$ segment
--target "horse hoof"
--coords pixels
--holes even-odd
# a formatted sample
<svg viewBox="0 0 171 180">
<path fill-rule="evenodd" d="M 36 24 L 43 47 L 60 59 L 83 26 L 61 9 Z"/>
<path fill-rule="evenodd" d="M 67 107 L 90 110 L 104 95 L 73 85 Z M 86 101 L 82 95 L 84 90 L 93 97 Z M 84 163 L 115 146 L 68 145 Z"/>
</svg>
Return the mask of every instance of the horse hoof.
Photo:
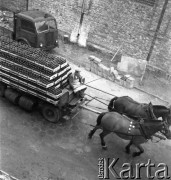
<svg viewBox="0 0 171 180">
<path fill-rule="evenodd" d="M 92 139 L 93 134 L 92 131 L 92 129 L 88 134 L 88 139 Z"/>
<path fill-rule="evenodd" d="M 134 152 L 132 155 L 132 157 L 136 157 L 140 155 L 138 152 Z"/>
<path fill-rule="evenodd" d="M 90 132 L 88 135 L 88 139 L 92 139 L 92 136 Z"/>
<path fill-rule="evenodd" d="M 107 146 L 102 146 L 103 151 L 104 150 L 107 150 Z"/>
<path fill-rule="evenodd" d="M 130 150 L 126 149 L 126 153 L 129 154 L 130 154 Z"/>
<path fill-rule="evenodd" d="M 92 139 L 92 136 L 88 135 L 88 139 Z"/>
</svg>

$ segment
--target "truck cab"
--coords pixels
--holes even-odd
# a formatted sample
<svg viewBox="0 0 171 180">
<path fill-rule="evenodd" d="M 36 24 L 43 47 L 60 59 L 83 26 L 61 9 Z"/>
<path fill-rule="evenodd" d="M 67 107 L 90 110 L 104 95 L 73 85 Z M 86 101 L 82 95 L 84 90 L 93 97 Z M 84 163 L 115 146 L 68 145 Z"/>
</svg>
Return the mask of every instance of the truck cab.
<svg viewBox="0 0 171 180">
<path fill-rule="evenodd" d="M 51 15 L 42 11 L 38 10 L 31 10 L 23 12 L 17 13 L 14 16 L 14 22 L 13 39 L 36 48 L 40 48 L 45 50 L 49 50 L 58 47 L 58 33 L 57 24 L 55 18 Z"/>
</svg>

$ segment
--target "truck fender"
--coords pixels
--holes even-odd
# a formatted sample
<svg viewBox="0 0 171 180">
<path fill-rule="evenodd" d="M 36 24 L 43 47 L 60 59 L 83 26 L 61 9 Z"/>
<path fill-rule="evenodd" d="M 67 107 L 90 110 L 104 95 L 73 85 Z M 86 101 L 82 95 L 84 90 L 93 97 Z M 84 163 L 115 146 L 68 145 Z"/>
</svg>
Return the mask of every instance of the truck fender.
<svg viewBox="0 0 171 180">
<path fill-rule="evenodd" d="M 21 43 L 26 44 L 30 46 L 31 46 L 27 39 L 23 38 L 18 38 L 17 41 L 19 42 L 23 42 Z"/>
</svg>

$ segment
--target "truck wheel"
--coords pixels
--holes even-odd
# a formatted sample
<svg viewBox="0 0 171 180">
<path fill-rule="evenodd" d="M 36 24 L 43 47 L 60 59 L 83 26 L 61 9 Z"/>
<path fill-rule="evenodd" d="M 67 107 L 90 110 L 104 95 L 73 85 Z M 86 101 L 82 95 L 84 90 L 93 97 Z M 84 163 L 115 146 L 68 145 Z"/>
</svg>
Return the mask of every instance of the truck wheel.
<svg viewBox="0 0 171 180">
<path fill-rule="evenodd" d="M 56 123 L 60 120 L 61 116 L 60 110 L 56 107 L 52 105 L 48 104 L 44 104 L 41 109 L 41 112 L 44 118 L 49 121 L 53 123 Z"/>
<path fill-rule="evenodd" d="M 30 46 L 31 45 L 26 42 L 27 41 L 21 40 L 19 40 L 19 41 L 21 44 Z"/>
<path fill-rule="evenodd" d="M 16 91 L 12 89 L 6 89 L 5 92 L 5 94 L 4 94 L 6 98 L 7 99 L 11 102 L 17 105 L 19 100 L 20 94 Z"/>
<path fill-rule="evenodd" d="M 0 96 L 3 97 L 5 93 L 5 91 L 7 87 L 7 85 L 1 82 L 0 83 Z"/>
<path fill-rule="evenodd" d="M 21 96 L 18 103 L 20 107 L 27 111 L 32 111 L 35 106 L 36 102 L 32 99 L 28 98 L 30 97 L 25 96 Z"/>
</svg>

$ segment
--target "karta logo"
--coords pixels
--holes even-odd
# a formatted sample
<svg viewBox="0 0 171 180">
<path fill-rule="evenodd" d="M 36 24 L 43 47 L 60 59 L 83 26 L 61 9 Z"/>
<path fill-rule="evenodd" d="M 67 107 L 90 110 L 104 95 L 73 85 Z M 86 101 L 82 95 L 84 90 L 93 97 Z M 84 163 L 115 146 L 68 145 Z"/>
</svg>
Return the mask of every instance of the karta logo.
<svg viewBox="0 0 171 180">
<path fill-rule="evenodd" d="M 115 159 L 114 157 L 112 160 L 109 158 L 99 158 L 98 161 L 99 172 L 98 177 L 100 179 L 113 179 L 113 177 L 116 179 L 141 179 L 141 169 L 144 168 L 145 168 L 146 174 L 143 175 L 146 176 L 146 179 L 162 179 L 167 180 L 165 179 L 170 179 L 170 176 L 168 176 L 168 166 L 164 163 L 160 163 L 156 165 L 154 163 L 153 164 L 149 158 L 147 163 L 137 163 L 135 164 L 135 168 L 129 163 L 123 163 L 121 167 L 119 166 L 120 171 L 116 170 L 118 169 L 117 162 L 118 164 L 119 158 Z M 155 171 L 152 175 L 152 168 L 155 168 Z M 117 166 L 117 169 L 116 168 Z"/>
</svg>

